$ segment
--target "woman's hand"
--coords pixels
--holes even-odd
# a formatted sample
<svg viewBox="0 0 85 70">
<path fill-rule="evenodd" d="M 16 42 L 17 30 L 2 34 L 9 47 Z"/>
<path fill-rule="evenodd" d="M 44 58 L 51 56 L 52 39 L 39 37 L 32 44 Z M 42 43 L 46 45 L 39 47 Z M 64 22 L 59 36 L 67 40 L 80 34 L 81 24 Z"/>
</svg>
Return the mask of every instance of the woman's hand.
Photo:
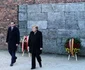
<svg viewBox="0 0 85 70">
<path fill-rule="evenodd" d="M 42 50 L 42 48 L 39 49 Z"/>
<path fill-rule="evenodd" d="M 17 43 L 16 46 L 19 46 Z"/>
</svg>

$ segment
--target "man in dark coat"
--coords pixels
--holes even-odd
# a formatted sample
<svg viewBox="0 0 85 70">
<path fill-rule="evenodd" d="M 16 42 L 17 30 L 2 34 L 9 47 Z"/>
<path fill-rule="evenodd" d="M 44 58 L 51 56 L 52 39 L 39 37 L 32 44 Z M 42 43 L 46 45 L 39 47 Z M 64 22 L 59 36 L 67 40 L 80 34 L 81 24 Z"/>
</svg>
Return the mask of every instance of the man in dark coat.
<svg viewBox="0 0 85 70">
<path fill-rule="evenodd" d="M 42 34 L 39 30 L 38 32 L 38 27 L 37 26 L 34 26 L 33 25 L 32 30 L 29 36 L 28 47 L 29 45 L 29 51 L 32 55 L 32 68 L 30 69 L 35 69 L 36 67 L 35 57 L 36 59 L 37 57 L 38 64 L 39 62 L 40 67 L 42 67 L 40 54 L 42 53 L 42 47 L 43 49 L 42 44 Z"/>
<path fill-rule="evenodd" d="M 10 66 L 14 66 L 13 65 L 16 61 L 17 57 L 16 56 L 17 47 L 19 44 L 20 38 L 19 29 L 16 27 L 14 22 L 11 22 L 10 27 L 8 29 L 7 35 L 6 44 L 8 44 L 8 50 L 12 58 L 11 57 L 11 62 Z"/>
</svg>

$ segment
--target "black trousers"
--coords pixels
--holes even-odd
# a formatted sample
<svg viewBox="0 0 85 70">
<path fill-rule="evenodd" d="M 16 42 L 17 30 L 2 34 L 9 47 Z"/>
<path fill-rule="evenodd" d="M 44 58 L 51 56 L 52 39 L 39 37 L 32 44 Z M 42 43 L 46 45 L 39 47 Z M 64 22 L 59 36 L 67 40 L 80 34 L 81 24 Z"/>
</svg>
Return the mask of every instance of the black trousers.
<svg viewBox="0 0 85 70">
<path fill-rule="evenodd" d="M 41 63 L 41 58 L 40 54 L 33 54 L 32 52 L 32 68 L 35 68 L 36 66 L 36 57 L 38 62 L 40 66 Z"/>
<path fill-rule="evenodd" d="M 17 57 L 16 56 L 16 51 L 10 50 L 11 49 L 8 50 L 11 56 L 11 64 L 13 64 L 15 62 Z"/>
</svg>

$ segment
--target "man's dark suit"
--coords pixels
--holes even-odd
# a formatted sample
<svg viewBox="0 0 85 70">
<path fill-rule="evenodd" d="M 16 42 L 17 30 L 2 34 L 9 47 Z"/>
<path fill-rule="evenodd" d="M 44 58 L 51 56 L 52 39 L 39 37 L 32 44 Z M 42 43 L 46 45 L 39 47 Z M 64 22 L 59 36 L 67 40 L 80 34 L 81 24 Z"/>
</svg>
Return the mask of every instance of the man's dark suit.
<svg viewBox="0 0 85 70">
<path fill-rule="evenodd" d="M 10 54 L 12 57 L 11 61 L 12 65 L 16 60 L 18 58 L 14 55 L 16 55 L 17 48 L 16 44 L 19 44 L 20 38 L 19 30 L 15 25 L 12 30 L 10 26 L 8 29 L 6 42 L 8 43 L 8 50 Z"/>
<path fill-rule="evenodd" d="M 41 67 L 41 59 L 40 55 L 42 52 L 43 51 L 39 49 L 42 48 L 42 33 L 39 31 L 38 31 L 35 33 L 32 31 L 29 36 L 29 42 L 28 40 L 29 43 L 28 44 L 30 53 L 32 54 L 32 68 L 35 68 L 36 67 L 35 58 L 36 57 Z"/>
</svg>

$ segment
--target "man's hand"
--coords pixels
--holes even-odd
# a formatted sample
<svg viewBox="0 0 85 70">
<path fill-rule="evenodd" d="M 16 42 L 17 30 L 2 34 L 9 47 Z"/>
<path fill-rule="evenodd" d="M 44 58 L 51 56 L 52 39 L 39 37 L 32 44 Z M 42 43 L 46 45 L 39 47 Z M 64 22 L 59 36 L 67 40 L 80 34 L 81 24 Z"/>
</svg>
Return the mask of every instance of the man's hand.
<svg viewBox="0 0 85 70">
<path fill-rule="evenodd" d="M 29 47 L 27 47 L 28 53 L 29 51 Z"/>
<path fill-rule="evenodd" d="M 17 43 L 16 46 L 19 46 Z"/>
<path fill-rule="evenodd" d="M 42 48 L 39 49 L 42 50 Z"/>
</svg>

